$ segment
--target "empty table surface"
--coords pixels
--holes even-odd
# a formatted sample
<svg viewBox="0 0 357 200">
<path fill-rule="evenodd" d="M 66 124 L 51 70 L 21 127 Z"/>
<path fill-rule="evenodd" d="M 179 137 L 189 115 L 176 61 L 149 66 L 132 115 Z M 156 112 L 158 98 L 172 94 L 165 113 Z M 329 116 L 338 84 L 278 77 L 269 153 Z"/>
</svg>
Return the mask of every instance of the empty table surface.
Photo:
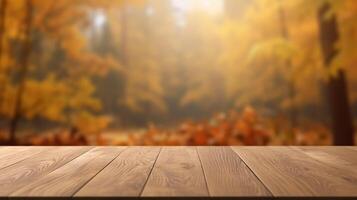
<svg viewBox="0 0 357 200">
<path fill-rule="evenodd" d="M 141 197 L 260 197 L 264 198 L 289 197 L 357 197 L 357 147 L 7 147 L 0 147 L 0 197 Z"/>
</svg>

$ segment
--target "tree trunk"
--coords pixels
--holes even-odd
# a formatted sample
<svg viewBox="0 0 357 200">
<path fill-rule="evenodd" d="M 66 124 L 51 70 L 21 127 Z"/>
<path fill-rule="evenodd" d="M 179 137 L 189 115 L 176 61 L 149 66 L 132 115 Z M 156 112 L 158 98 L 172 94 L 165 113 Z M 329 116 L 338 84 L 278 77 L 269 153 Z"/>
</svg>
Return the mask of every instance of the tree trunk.
<svg viewBox="0 0 357 200">
<path fill-rule="evenodd" d="M 3 44 L 5 32 L 6 11 L 7 9 L 7 0 L 1 0 L 0 15 L 0 73 L 6 73 L 1 70 L 4 70 L 3 62 Z M 0 110 L 2 109 L 4 94 L 5 84 L 6 84 L 4 80 L 0 80 Z"/>
<path fill-rule="evenodd" d="M 336 75 L 329 75 L 329 78 L 327 86 L 328 94 L 328 100 L 330 105 L 330 109 L 332 117 L 333 137 L 334 145 L 353 145 L 354 141 L 354 130 L 350 108 L 348 95 L 347 82 L 344 70 L 340 69 Z M 327 68 L 330 68 L 333 60 L 337 55 L 338 51 L 335 47 L 338 40 L 339 40 L 339 36 L 336 17 L 335 14 L 327 18 L 327 14 L 331 13 L 331 5 L 327 2 L 319 8 L 318 18 L 320 30 L 320 39 L 322 51 L 324 59 L 324 63 Z"/>
<path fill-rule="evenodd" d="M 121 52 L 121 59 L 122 63 L 124 66 L 128 64 L 128 51 L 127 53 L 128 40 L 127 35 L 128 37 L 128 10 L 126 1 L 124 0 L 123 2 L 121 14 L 121 44 L 120 48 Z"/>
<path fill-rule="evenodd" d="M 22 109 L 23 95 L 25 91 L 26 87 L 26 80 L 28 72 L 30 58 L 31 52 L 31 37 L 32 27 L 33 9 L 32 0 L 27 0 L 26 3 L 26 18 L 24 24 L 25 22 L 25 35 L 26 37 L 24 43 L 21 60 L 19 65 L 21 68 L 19 72 L 18 86 L 15 98 L 15 103 L 14 114 L 10 122 L 9 133 L 10 134 L 9 141 L 12 144 L 16 144 L 16 138 L 15 134 L 17 129 L 18 123 L 21 118 L 22 112 L 21 114 Z"/>
<path fill-rule="evenodd" d="M 296 94 L 293 74 L 292 63 L 291 59 L 287 59 L 285 62 L 286 68 L 290 69 L 291 71 L 290 77 L 288 81 L 288 95 L 292 104 L 290 110 L 290 119 L 291 133 L 293 130 L 297 125 L 297 114 L 294 103 L 295 101 L 295 94 Z M 287 24 L 286 20 L 286 16 L 282 3 L 282 1 L 279 1 L 279 14 L 281 29 L 281 37 L 288 41 L 290 39 L 289 36 Z"/>
<path fill-rule="evenodd" d="M 5 30 L 6 11 L 7 7 L 7 0 L 1 0 L 0 15 L 0 58 L 2 61 L 3 51 L 3 42 Z M 0 61 L 0 69 L 3 69 L 2 64 Z"/>
</svg>

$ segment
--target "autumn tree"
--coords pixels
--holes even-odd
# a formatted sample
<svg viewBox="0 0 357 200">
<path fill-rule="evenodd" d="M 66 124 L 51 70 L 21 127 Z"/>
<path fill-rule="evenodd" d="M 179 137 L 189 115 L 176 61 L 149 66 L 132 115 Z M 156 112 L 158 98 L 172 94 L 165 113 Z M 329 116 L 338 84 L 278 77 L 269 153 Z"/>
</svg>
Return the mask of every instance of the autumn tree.
<svg viewBox="0 0 357 200">
<path fill-rule="evenodd" d="M 85 133 L 97 133 L 111 124 L 113 128 L 122 128 L 126 125 L 143 126 L 151 121 L 165 125 L 175 123 L 179 120 L 205 118 L 231 109 L 244 110 L 252 107 L 272 124 L 279 120 L 280 129 L 274 129 L 281 137 L 302 132 L 310 125 L 326 126 L 329 115 L 325 113 L 326 101 L 333 99 L 342 104 L 336 96 L 347 98 L 346 90 L 350 93 L 353 113 L 357 113 L 354 108 L 357 103 L 357 71 L 354 65 L 357 39 L 356 35 L 357 3 L 353 0 L 330 1 L 326 0 L 309 1 L 305 0 L 278 1 L 264 0 L 181 1 L 161 0 L 114 0 L 110 1 L 92 0 L 63 0 L 55 1 L 33 0 L 1 0 L 0 7 L 0 116 L 2 121 L 11 121 L 12 143 L 16 133 L 21 132 L 21 124 L 38 129 L 46 126 L 61 127 Z M 338 40 L 323 39 L 331 30 L 321 31 L 315 14 L 324 1 L 328 1 L 338 17 Z M 326 49 L 333 46 L 340 51 L 331 57 Z M 344 85 L 343 76 L 338 75 L 345 72 L 346 86 L 335 89 L 335 85 Z M 325 18 L 319 17 L 320 26 L 325 23 L 330 15 Z M 329 90 L 333 96 L 328 98 L 324 96 L 325 90 Z"/>
<path fill-rule="evenodd" d="M 330 107 L 332 116 L 332 120 L 334 140 L 334 145 L 353 145 L 354 141 L 353 137 L 354 133 L 354 129 L 353 125 L 350 111 L 349 98 L 347 88 L 347 82 L 346 78 L 345 71 L 341 69 L 337 69 L 337 70 L 334 74 L 330 74 L 328 78 L 328 88 Z M 338 32 L 338 26 L 336 16 L 330 14 L 332 8 L 329 3 L 325 3 L 321 5 L 318 14 L 318 18 L 320 30 L 320 37 L 321 45 L 324 61 L 325 66 L 330 68 L 334 58 L 335 59 L 339 52 L 335 45 L 338 41 L 340 36 Z M 326 16 L 329 14 L 331 16 Z"/>
<path fill-rule="evenodd" d="M 161 84 L 160 67 L 159 61 L 155 56 L 156 53 L 153 45 L 154 35 L 151 25 L 150 17 L 147 12 L 148 6 L 144 4 L 143 6 L 134 8 L 131 9 L 131 16 L 129 32 L 127 40 L 128 41 L 127 52 L 128 59 L 127 64 L 129 69 L 127 75 L 127 86 L 124 100 L 123 102 L 135 113 L 141 113 L 145 116 L 150 116 L 152 112 L 156 113 L 165 112 L 166 108 L 163 98 L 163 89 Z M 141 59 L 135 59 L 135 57 L 139 58 Z"/>
<path fill-rule="evenodd" d="M 17 60 L 16 67 L 12 69 L 13 78 L 7 79 L 7 89 L 3 99 L 5 105 L 1 111 L 4 115 L 10 118 L 10 142 L 15 143 L 15 135 L 20 119 L 28 119 L 41 118 L 66 124 L 70 126 L 78 126 L 92 133 L 94 129 L 84 125 L 94 120 L 109 122 L 107 118 L 100 116 L 94 116 L 92 112 L 98 112 L 102 105 L 94 96 L 95 88 L 92 83 L 92 77 L 104 74 L 111 68 L 118 65 L 110 56 L 100 57 L 89 50 L 87 45 L 88 37 L 80 30 L 87 27 L 91 6 L 104 8 L 101 1 L 61 1 L 57 3 L 34 0 L 25 1 L 14 1 L 9 4 L 14 11 L 13 26 L 19 25 L 22 31 L 11 40 L 6 40 L 7 44 L 17 40 L 22 53 L 18 56 L 15 51 L 12 55 L 13 59 Z"/>
<path fill-rule="evenodd" d="M 224 1 L 225 5 L 224 7 L 225 9 L 225 13 L 228 18 L 233 19 L 239 19 L 243 17 L 244 17 L 245 11 L 246 11 L 248 6 L 250 6 L 253 2 L 254 1 L 244 0 L 226 0 Z"/>
<path fill-rule="evenodd" d="M 21 55 L 21 61 L 18 65 L 22 68 L 19 70 L 18 81 L 18 87 L 16 91 L 15 98 L 15 102 L 14 113 L 12 118 L 10 122 L 9 132 L 10 136 L 9 141 L 11 144 L 15 144 L 16 142 L 15 134 L 18 123 L 21 117 L 21 110 L 22 108 L 24 91 L 26 90 L 26 81 L 28 73 L 31 53 L 32 38 L 31 33 L 32 35 L 33 17 L 33 4 L 32 0 L 27 0 L 25 5 L 26 13 L 24 23 L 24 36 L 25 38 L 23 42 L 23 49 Z"/>
<path fill-rule="evenodd" d="M 7 15 L 6 14 L 7 8 L 7 4 L 8 4 L 7 0 L 1 0 L 0 7 L 0 109 L 1 109 L 3 101 L 3 98 L 4 86 L 6 82 L 5 74 L 4 71 L 5 67 L 3 66 L 4 62 L 3 63 L 4 54 L 3 56 L 4 49 L 4 45 L 3 43 L 5 39 L 5 24 Z"/>
</svg>

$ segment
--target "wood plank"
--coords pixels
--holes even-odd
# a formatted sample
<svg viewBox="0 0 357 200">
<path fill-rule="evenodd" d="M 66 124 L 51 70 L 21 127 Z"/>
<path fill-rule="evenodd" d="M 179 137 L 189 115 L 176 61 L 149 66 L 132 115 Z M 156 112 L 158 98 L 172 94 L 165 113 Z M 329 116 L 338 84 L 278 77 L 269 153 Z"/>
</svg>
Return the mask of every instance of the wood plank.
<svg viewBox="0 0 357 200">
<path fill-rule="evenodd" d="M 357 151 L 357 146 L 349 146 L 346 148 L 353 149 L 351 150 Z"/>
<path fill-rule="evenodd" d="M 27 185 L 39 178 L 44 176 L 67 163 L 90 149 L 92 147 L 50 147 L 50 149 L 48 150 L 32 156 L 22 161 L 1 170 L 0 171 L 0 196 L 6 196 L 22 187 Z"/>
<path fill-rule="evenodd" d="M 4 157 L 5 157 L 9 156 L 14 155 L 19 152 L 24 151 L 27 149 L 31 148 L 30 147 L 24 146 L 0 146 L 0 159 Z"/>
<path fill-rule="evenodd" d="M 0 146 L 0 157 L 7 156 L 7 155 L 13 153 L 11 152 L 16 152 L 21 151 L 29 147 L 25 146 Z"/>
<path fill-rule="evenodd" d="M 122 153 L 111 163 L 93 179 L 78 192 L 74 196 L 103 196 L 101 197 L 110 196 L 124 196 L 128 197 L 131 196 L 138 197 L 140 194 L 148 177 L 161 148 L 159 147 L 130 147 Z"/>
<path fill-rule="evenodd" d="M 330 167 L 307 156 L 303 153 L 287 147 L 233 147 L 233 149 L 253 171 L 270 191 L 272 192 L 274 196 L 319 196 L 323 197 L 332 196 L 357 196 L 357 178 L 351 176 L 351 174 L 345 171 Z"/>
<path fill-rule="evenodd" d="M 24 196 L 35 196 L 37 197 L 42 196 L 46 197 L 47 196 L 69 197 L 75 194 L 78 190 L 112 161 L 126 148 L 122 147 L 97 147 L 85 153 L 63 166 L 57 169 L 45 176 L 33 182 L 18 190 L 11 194 L 11 196 L 21 197 Z"/>
<path fill-rule="evenodd" d="M 304 153 L 312 158 L 324 163 L 325 164 L 335 168 L 343 170 L 348 171 L 353 174 L 357 177 L 357 152 L 353 150 L 346 147 L 291 147 L 293 148 Z"/>
<path fill-rule="evenodd" d="M 146 185 L 143 192 L 142 196 L 163 196 L 167 197 L 174 196 L 178 197 L 187 196 L 209 196 L 208 191 L 206 185 L 204 176 L 201 164 L 195 147 L 163 147 L 157 161 Z"/>
<path fill-rule="evenodd" d="M 271 196 L 271 194 L 259 180 L 239 157 L 236 153 L 234 153 L 230 147 L 198 147 L 198 151 L 202 164 L 208 187 L 209 192 L 211 196 Z"/>
<path fill-rule="evenodd" d="M 2 147 L 0 150 L 0 169 L 10 166 L 27 158 L 47 149 L 46 147 L 26 147 L 22 146 L 24 147 Z"/>
</svg>

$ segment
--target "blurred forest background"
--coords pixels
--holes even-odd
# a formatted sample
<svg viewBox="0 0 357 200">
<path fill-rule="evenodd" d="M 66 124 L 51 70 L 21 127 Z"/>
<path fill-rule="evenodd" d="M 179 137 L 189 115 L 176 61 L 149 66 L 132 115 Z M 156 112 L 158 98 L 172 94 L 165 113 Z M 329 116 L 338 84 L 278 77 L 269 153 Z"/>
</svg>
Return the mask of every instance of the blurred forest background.
<svg viewBox="0 0 357 200">
<path fill-rule="evenodd" d="M 357 0 L 145 0 L 0 0 L 0 144 L 35 145 L 332 145 L 352 145 L 357 116 Z"/>
</svg>

